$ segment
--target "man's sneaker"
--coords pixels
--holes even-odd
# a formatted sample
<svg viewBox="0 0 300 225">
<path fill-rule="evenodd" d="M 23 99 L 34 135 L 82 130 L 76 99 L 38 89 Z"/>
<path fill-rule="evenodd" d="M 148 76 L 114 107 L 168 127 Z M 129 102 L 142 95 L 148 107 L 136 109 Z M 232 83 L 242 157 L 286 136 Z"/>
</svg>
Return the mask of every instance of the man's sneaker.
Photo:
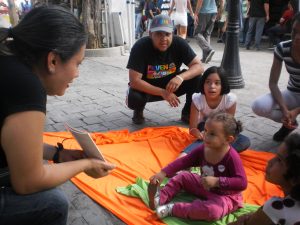
<svg viewBox="0 0 300 225">
<path fill-rule="evenodd" d="M 141 110 L 134 110 L 132 120 L 134 124 L 143 124 L 145 121 L 145 119 L 143 115 L 143 109 Z"/>
<path fill-rule="evenodd" d="M 149 183 L 148 188 L 149 205 L 149 207 L 153 210 L 155 210 L 159 205 L 159 200 L 160 200 L 159 196 L 158 185 L 156 184 Z"/>
<path fill-rule="evenodd" d="M 174 204 L 175 203 L 171 203 L 164 205 L 160 206 L 156 209 L 156 213 L 158 217 L 162 219 L 163 218 L 168 217 L 166 216 L 170 216 L 172 215 L 172 211 Z"/>
<path fill-rule="evenodd" d="M 215 52 L 212 48 L 208 53 L 206 59 L 205 57 L 205 62 L 203 63 L 209 63 L 207 62 L 211 61 L 213 55 L 214 55 Z"/>
<path fill-rule="evenodd" d="M 275 141 L 282 142 L 287 135 L 288 137 L 288 133 L 289 135 L 295 128 L 290 129 L 285 127 L 286 126 L 282 126 L 273 136 L 273 140 Z M 296 125 L 298 125 L 297 122 Z"/>
</svg>

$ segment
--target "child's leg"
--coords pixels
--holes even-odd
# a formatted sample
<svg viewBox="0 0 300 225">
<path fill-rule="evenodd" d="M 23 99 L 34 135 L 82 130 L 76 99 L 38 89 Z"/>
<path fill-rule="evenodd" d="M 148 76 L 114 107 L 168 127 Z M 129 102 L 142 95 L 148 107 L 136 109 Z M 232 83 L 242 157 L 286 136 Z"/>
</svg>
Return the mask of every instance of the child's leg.
<svg viewBox="0 0 300 225">
<path fill-rule="evenodd" d="M 172 200 L 179 191 L 184 190 L 189 193 L 196 194 L 194 195 L 205 197 L 205 196 L 208 192 L 203 189 L 201 184 L 200 181 L 201 180 L 199 175 L 184 171 L 171 178 L 165 187 L 160 190 L 160 198 L 159 205 L 163 205 L 166 204 Z"/>
<path fill-rule="evenodd" d="M 201 220 L 212 221 L 217 220 L 234 211 L 238 209 L 242 203 L 242 199 L 241 195 L 231 196 L 223 196 L 211 193 L 207 196 L 210 200 L 202 200 L 198 199 L 190 203 L 175 203 L 172 210 L 172 216 L 194 220 Z"/>
</svg>

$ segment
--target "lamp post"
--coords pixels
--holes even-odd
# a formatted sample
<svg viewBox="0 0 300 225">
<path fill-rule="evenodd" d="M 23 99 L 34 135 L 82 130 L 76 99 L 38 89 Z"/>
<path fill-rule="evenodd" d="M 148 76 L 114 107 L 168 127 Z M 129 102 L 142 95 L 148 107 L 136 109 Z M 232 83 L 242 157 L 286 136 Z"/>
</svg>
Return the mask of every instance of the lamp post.
<svg viewBox="0 0 300 225">
<path fill-rule="evenodd" d="M 245 85 L 241 72 L 239 53 L 239 28 L 240 6 L 240 0 L 228 0 L 228 24 L 226 34 L 226 38 L 225 47 L 221 64 L 221 66 L 226 72 L 230 88 L 234 89 L 243 88 Z"/>
</svg>

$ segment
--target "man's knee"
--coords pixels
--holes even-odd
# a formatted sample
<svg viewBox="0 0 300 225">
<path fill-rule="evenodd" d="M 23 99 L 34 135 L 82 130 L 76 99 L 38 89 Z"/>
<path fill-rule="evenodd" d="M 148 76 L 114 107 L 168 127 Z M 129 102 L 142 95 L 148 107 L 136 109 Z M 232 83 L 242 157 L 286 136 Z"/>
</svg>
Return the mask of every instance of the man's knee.
<svg viewBox="0 0 300 225">
<path fill-rule="evenodd" d="M 129 88 L 128 92 L 127 99 L 126 103 L 128 107 L 129 108 L 133 110 L 137 109 L 141 109 L 145 107 L 146 103 L 146 98 L 144 93 L 137 91 L 131 88 Z"/>
</svg>

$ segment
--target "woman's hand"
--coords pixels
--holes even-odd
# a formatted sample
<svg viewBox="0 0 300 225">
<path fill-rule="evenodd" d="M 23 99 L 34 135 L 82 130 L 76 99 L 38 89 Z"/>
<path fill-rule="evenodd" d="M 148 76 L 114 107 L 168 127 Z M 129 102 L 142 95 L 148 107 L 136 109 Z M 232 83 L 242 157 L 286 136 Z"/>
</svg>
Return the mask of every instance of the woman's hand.
<svg viewBox="0 0 300 225">
<path fill-rule="evenodd" d="M 90 168 L 89 168 L 84 171 L 87 175 L 92 177 L 94 178 L 98 178 L 103 177 L 107 175 L 111 172 L 111 170 L 115 168 L 116 166 L 113 164 L 96 159 L 89 159 L 91 164 L 90 163 Z"/>
<path fill-rule="evenodd" d="M 295 109 L 288 111 L 290 110 L 285 110 L 283 113 L 283 115 L 282 122 L 284 126 L 290 129 L 294 129 L 297 128 L 296 119 L 299 113 L 299 108 L 295 108 Z"/>
<path fill-rule="evenodd" d="M 161 184 L 161 183 L 166 176 L 166 173 L 162 171 L 158 173 L 151 177 L 150 178 L 150 183 L 158 185 Z"/>
</svg>

